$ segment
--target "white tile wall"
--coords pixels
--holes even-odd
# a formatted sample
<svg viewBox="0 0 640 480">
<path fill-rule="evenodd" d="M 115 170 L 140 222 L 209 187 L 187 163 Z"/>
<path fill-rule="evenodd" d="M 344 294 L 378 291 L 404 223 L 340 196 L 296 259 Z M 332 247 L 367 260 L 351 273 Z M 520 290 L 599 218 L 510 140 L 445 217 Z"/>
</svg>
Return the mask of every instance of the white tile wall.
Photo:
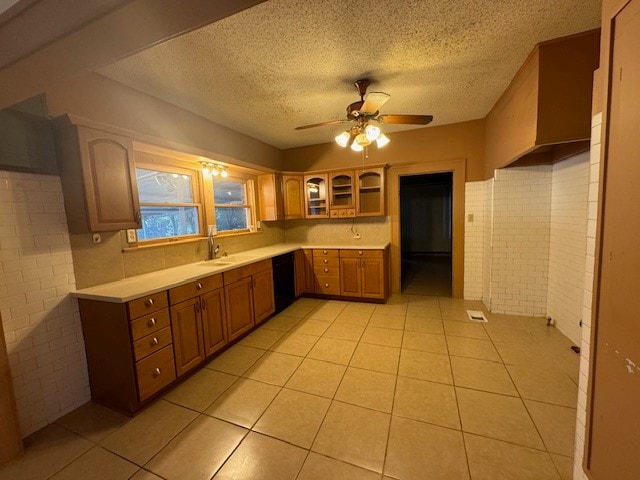
<svg viewBox="0 0 640 480">
<path fill-rule="evenodd" d="M 491 310 L 491 265 L 493 221 L 493 201 L 494 179 L 492 178 L 485 182 L 485 218 L 483 232 L 483 253 L 482 268 L 483 272 L 482 277 L 482 299 L 487 309 Z"/>
<path fill-rule="evenodd" d="M 591 315 L 595 257 L 595 227 L 597 219 L 597 213 L 601 143 L 602 113 L 597 113 L 592 119 L 592 128 L 590 158 L 588 201 L 588 219 L 586 245 L 586 255 L 584 265 L 584 282 L 583 311 L 582 316 L 583 322 L 581 346 L 581 354 L 578 399 L 575 443 L 574 454 L 574 480 L 588 480 L 582 466 L 584 455 L 587 395 L 591 334 Z"/>
<path fill-rule="evenodd" d="M 580 345 L 581 331 L 579 324 L 583 314 L 584 282 L 584 269 L 585 263 L 589 178 L 589 151 L 552 165 L 551 216 L 547 315 L 553 318 L 558 329 L 576 344 Z"/>
<path fill-rule="evenodd" d="M 548 276 L 551 201 L 551 182 L 552 172 L 550 164 L 530 167 L 501 169 L 495 171 L 493 191 L 493 214 L 491 268 L 491 311 L 498 313 L 518 314 L 541 316 L 546 315 Z"/>
<path fill-rule="evenodd" d="M 0 171 L 0 308 L 12 373 L 22 432 L 26 436 L 87 401 L 90 395 L 83 339 L 76 301 L 68 297 L 68 292 L 76 287 L 61 187 L 60 177 Z"/>
<path fill-rule="evenodd" d="M 486 187 L 486 181 L 468 182 L 465 185 L 465 224 L 464 247 L 464 299 L 477 300 L 482 299 L 483 263 L 484 249 L 484 228 L 486 209 L 485 203 L 486 199 L 485 191 Z"/>
</svg>

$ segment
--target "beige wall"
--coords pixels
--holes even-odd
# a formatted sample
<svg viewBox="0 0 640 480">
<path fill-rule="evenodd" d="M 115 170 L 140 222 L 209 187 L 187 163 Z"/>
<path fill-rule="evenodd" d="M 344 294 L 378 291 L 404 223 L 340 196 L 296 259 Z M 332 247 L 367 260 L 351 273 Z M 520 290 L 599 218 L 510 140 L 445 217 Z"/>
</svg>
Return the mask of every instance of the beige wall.
<svg viewBox="0 0 640 480">
<path fill-rule="evenodd" d="M 389 134 L 391 142 L 380 151 L 375 147 L 369 148 L 369 158 L 364 162 L 369 165 L 385 163 L 390 165 L 407 164 L 419 164 L 462 159 L 466 159 L 466 181 L 483 180 L 485 120 L 481 119 L 447 125 L 422 128 Z M 362 156 L 348 149 L 343 149 L 333 142 L 322 144 L 283 150 L 283 169 L 287 171 L 302 171 L 341 168 L 357 168 L 362 165 Z"/>
<path fill-rule="evenodd" d="M 181 145 L 173 145 L 176 150 L 188 153 L 211 155 L 214 159 L 233 163 L 244 162 L 277 170 L 281 168 L 281 150 L 199 116 L 176 106 L 128 87 L 94 73 L 48 90 L 46 95 L 49 112 L 53 117 L 68 114 L 73 114 L 98 122 L 129 130 L 158 139 L 171 148 L 167 142 L 173 142 Z"/>
<path fill-rule="evenodd" d="M 286 242 L 293 243 L 345 244 L 354 245 L 359 245 L 389 243 L 390 239 L 390 226 L 388 217 L 371 217 L 367 218 L 345 219 L 292 220 L 285 220 L 285 234 Z M 354 232 L 360 233 L 361 239 L 353 239 L 352 226 Z"/>
</svg>

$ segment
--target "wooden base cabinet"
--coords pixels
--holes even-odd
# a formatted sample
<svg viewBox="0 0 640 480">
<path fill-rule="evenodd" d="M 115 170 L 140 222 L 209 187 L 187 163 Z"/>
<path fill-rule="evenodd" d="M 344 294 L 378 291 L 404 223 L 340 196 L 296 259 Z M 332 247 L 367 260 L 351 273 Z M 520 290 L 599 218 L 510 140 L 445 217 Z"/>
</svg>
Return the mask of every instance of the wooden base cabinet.
<svg viewBox="0 0 640 480">
<path fill-rule="evenodd" d="M 226 345 L 227 341 L 224 306 L 222 299 L 224 294 L 222 274 L 218 274 L 168 290 L 171 307 L 171 323 L 174 340 L 174 347 L 176 370 L 178 376 L 185 374 L 203 362 L 205 358 Z"/>
<path fill-rule="evenodd" d="M 229 340 L 233 340 L 252 328 L 254 325 L 254 313 L 253 300 L 252 281 L 251 277 L 247 277 L 224 287 L 227 313 L 227 320 L 229 336 Z"/>
<path fill-rule="evenodd" d="M 385 252 L 381 250 L 340 250 L 340 295 L 345 296 L 376 299 L 385 299 L 387 295 L 385 268 Z"/>
</svg>

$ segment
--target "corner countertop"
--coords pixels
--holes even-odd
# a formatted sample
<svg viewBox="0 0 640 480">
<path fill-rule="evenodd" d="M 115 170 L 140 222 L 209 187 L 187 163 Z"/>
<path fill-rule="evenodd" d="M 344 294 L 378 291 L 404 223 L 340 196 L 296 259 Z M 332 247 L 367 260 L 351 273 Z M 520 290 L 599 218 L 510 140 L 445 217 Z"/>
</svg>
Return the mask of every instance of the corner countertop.
<svg viewBox="0 0 640 480">
<path fill-rule="evenodd" d="M 216 261 L 203 261 L 165 269 L 112 282 L 70 292 L 71 297 L 117 303 L 122 303 L 188 283 L 204 277 L 224 272 L 266 259 L 301 249 L 340 249 L 381 250 L 387 247 L 389 243 L 379 244 L 293 244 L 281 243 L 260 248 L 241 252 L 220 258 Z"/>
</svg>

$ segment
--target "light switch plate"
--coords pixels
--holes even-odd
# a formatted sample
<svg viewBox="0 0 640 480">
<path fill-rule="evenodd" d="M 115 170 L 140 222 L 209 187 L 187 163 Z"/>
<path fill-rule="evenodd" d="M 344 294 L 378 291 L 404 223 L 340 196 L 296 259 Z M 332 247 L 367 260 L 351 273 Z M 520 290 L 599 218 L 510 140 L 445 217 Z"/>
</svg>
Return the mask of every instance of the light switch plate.
<svg viewBox="0 0 640 480">
<path fill-rule="evenodd" d="M 136 243 L 137 241 L 137 237 L 136 230 L 134 229 L 129 229 L 126 231 L 127 235 L 127 242 L 130 243 Z"/>
</svg>

